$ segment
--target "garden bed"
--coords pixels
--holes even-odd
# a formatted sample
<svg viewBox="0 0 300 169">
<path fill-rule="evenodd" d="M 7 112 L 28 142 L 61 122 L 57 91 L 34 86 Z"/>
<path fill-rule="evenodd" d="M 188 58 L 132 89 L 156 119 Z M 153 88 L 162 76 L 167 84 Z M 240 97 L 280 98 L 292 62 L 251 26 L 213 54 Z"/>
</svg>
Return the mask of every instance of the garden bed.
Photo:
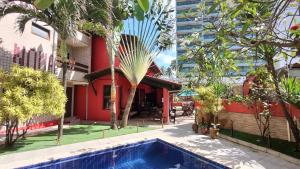
<svg viewBox="0 0 300 169">
<path fill-rule="evenodd" d="M 290 142 L 286 140 L 276 139 L 277 138 L 272 138 L 270 142 L 271 143 L 271 147 L 269 148 L 267 140 L 263 140 L 262 141 L 261 136 L 238 131 L 234 131 L 233 134 L 233 138 L 234 138 L 251 143 L 259 146 L 268 148 L 279 152 L 290 156 L 295 158 L 300 159 L 300 152 L 295 151 L 295 144 L 294 142 Z M 226 135 L 231 137 L 231 130 L 229 129 L 221 129 L 220 132 L 221 134 Z"/>
</svg>

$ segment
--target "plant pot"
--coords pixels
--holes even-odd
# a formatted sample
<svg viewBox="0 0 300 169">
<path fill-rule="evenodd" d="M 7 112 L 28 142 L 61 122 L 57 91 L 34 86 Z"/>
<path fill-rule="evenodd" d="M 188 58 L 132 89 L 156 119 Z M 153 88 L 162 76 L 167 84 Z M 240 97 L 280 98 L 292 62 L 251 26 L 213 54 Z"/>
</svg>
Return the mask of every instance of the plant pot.
<svg viewBox="0 0 300 169">
<path fill-rule="evenodd" d="M 216 139 L 218 135 L 219 129 L 215 128 L 210 128 L 210 136 L 212 139 Z"/>
<path fill-rule="evenodd" d="M 198 127 L 198 133 L 200 133 L 204 135 L 208 134 L 208 129 L 204 127 L 200 127 L 199 129 Z"/>
<path fill-rule="evenodd" d="M 193 131 L 196 133 L 198 133 L 198 126 L 195 122 L 192 126 Z"/>
</svg>

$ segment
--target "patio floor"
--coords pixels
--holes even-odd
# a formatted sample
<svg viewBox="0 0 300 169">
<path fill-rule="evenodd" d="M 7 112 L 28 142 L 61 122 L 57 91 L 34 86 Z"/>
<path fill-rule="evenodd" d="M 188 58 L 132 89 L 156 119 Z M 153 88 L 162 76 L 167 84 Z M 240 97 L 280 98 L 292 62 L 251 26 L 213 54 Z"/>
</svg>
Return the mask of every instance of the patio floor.
<svg viewBox="0 0 300 169">
<path fill-rule="evenodd" d="M 232 143 L 222 139 L 212 140 L 206 136 L 195 134 L 191 129 L 191 125 L 193 121 L 192 117 L 188 118 L 184 118 L 177 120 L 177 124 L 165 126 L 164 129 L 160 129 L 133 134 L 98 140 L 96 140 L 68 145 L 59 146 L 51 148 L 11 154 L 0 156 L 0 168 L 14 168 L 37 163 L 75 155 L 88 152 L 114 147 L 120 145 L 137 142 L 148 139 L 159 138 L 203 156 L 233 168 L 250 168 L 261 169 L 265 168 L 276 169 L 296 169 L 300 167 L 277 157 Z"/>
</svg>

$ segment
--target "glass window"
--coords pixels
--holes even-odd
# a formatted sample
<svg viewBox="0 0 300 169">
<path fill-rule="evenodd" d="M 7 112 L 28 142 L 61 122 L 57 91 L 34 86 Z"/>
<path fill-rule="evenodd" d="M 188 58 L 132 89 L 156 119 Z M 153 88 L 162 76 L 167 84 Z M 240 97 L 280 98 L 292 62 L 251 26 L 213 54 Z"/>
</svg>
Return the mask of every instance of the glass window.
<svg viewBox="0 0 300 169">
<path fill-rule="evenodd" d="M 111 93 L 111 86 L 109 85 L 104 85 L 103 94 L 103 109 L 110 109 L 110 105 Z"/>
<path fill-rule="evenodd" d="M 189 1 L 177 2 L 176 4 L 177 6 L 188 5 L 197 4 L 201 2 L 201 0 L 191 0 L 193 1 Z"/>
<path fill-rule="evenodd" d="M 203 37 L 205 39 L 215 39 L 215 34 L 204 34 Z"/>
<path fill-rule="evenodd" d="M 42 38 L 49 40 L 50 38 L 50 30 L 47 29 L 42 26 L 39 25 L 33 22 L 32 25 L 31 30 L 32 34 L 34 34 Z"/>
<path fill-rule="evenodd" d="M 200 29 L 202 28 L 201 25 L 186 25 L 184 26 L 177 26 L 177 30 L 187 30 Z"/>
</svg>

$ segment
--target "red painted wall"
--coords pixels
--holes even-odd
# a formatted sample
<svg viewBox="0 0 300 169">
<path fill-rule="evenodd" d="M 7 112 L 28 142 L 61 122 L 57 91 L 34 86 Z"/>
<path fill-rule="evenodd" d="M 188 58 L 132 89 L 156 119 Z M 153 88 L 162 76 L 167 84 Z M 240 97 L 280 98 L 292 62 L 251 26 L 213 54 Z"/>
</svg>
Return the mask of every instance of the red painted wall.
<svg viewBox="0 0 300 169">
<path fill-rule="evenodd" d="M 110 121 L 110 110 L 103 109 L 103 94 L 104 96 L 103 90 L 105 85 L 111 85 L 111 78 L 109 74 L 105 76 L 98 79 L 93 83 L 95 88 L 97 92 L 96 96 L 93 91 L 92 85 L 88 85 L 88 113 L 87 120 L 104 121 Z M 130 90 L 131 85 L 127 79 L 120 74 L 116 73 L 116 83 L 117 93 L 116 91 L 117 96 L 116 100 L 117 110 L 117 119 L 120 113 L 120 109 L 124 109 L 126 105 Z M 74 98 L 75 104 L 74 111 L 79 119 L 85 120 L 85 90 L 86 92 L 85 86 L 76 86 L 75 91 L 75 100 Z M 164 96 L 164 102 L 169 103 L 169 94 L 167 89 L 161 89 L 157 89 L 157 102 L 160 102 L 160 105 L 162 105 L 162 99 Z M 145 89 L 145 93 L 155 92 L 151 86 L 144 84 L 140 84 L 137 88 Z M 166 104 L 164 107 L 165 116 L 168 117 L 169 112 Z M 122 100 L 120 97 L 120 90 L 122 90 Z M 121 107 L 119 106 L 121 101 Z"/>
<path fill-rule="evenodd" d="M 163 89 L 162 88 L 158 88 L 156 91 L 156 101 L 158 106 L 161 106 L 162 104 L 163 93 Z"/>
<path fill-rule="evenodd" d="M 93 36 L 92 43 L 92 50 L 91 67 L 91 72 L 104 69 L 108 67 L 109 67 L 109 59 L 106 51 L 106 47 L 105 40 L 102 38 L 97 36 Z"/>
<path fill-rule="evenodd" d="M 105 85 L 111 85 L 111 79 L 110 75 L 108 75 L 103 77 L 98 79 L 99 80 L 94 81 L 94 86 L 97 92 L 97 96 L 93 91 L 93 89 L 91 85 L 89 85 L 88 94 L 89 98 L 88 111 L 88 120 L 105 121 L 110 121 L 110 110 L 106 109 L 104 109 L 103 102 L 104 94 L 103 90 Z M 117 91 L 116 89 L 116 106 L 117 118 L 118 116 L 120 111 L 119 102 L 119 88 L 120 90 L 118 83 L 116 82 L 117 86 L 116 84 Z"/>
<path fill-rule="evenodd" d="M 81 86 L 77 85 L 75 86 L 74 97 L 74 115 L 80 119 L 83 120 L 85 120 L 86 116 L 86 86 Z"/>
<path fill-rule="evenodd" d="M 58 120 L 53 120 L 51 121 L 43 122 L 39 123 L 31 124 L 28 129 L 28 130 L 32 130 L 44 128 L 54 126 L 58 124 Z M 3 130 L 0 130 L 0 134 L 1 138 L 3 136 L 5 136 L 5 132 L 7 131 Z M 27 129 L 25 127 L 19 127 L 18 130 L 20 130 Z"/>
<path fill-rule="evenodd" d="M 236 102 L 232 102 L 230 105 L 225 99 L 224 101 L 224 107 L 227 112 L 243 113 L 247 114 L 251 114 L 256 111 L 255 110 L 254 108 L 250 108 L 245 104 Z M 270 109 L 272 116 L 280 117 L 284 117 L 283 109 L 282 108 L 279 103 L 273 103 Z M 300 116 L 300 110 L 293 106 L 288 104 L 285 105 L 289 108 L 289 110 L 293 117 L 295 116 L 295 117 L 299 118 Z M 262 111 L 262 109 L 261 107 L 259 111 Z"/>
</svg>

